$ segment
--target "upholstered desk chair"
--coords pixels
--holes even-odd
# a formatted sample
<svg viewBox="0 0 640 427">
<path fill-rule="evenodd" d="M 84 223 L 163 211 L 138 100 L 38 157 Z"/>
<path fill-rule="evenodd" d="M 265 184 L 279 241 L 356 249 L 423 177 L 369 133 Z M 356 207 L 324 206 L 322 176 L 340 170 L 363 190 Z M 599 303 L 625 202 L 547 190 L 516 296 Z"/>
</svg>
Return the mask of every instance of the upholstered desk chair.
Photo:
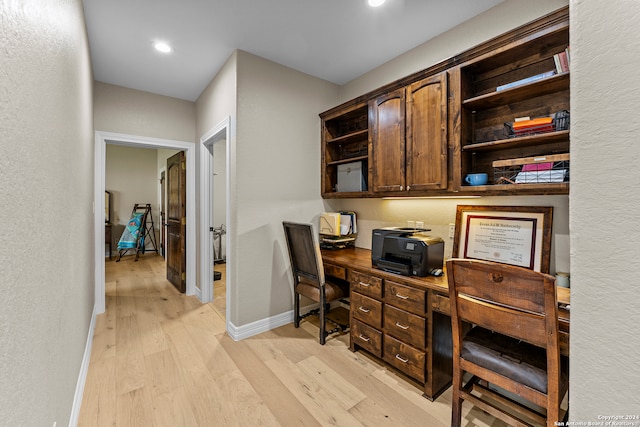
<svg viewBox="0 0 640 427">
<path fill-rule="evenodd" d="M 453 377 L 452 426 L 461 426 L 461 403 L 465 400 L 513 426 L 527 426 L 539 424 L 550 426 L 563 419 L 561 403 L 568 390 L 568 359 L 560 354 L 555 277 L 524 268 L 485 261 L 462 259 L 452 259 L 446 262 L 450 297 L 453 340 Z M 510 398 L 508 393 L 519 396 L 534 404 L 525 405 Z M 462 376 L 465 372 L 473 376 L 464 385 Z M 475 325 L 470 330 L 463 322 Z"/>
<path fill-rule="evenodd" d="M 320 326 L 320 344 L 324 345 L 328 335 L 337 332 L 346 330 L 349 325 L 342 325 L 327 331 L 326 328 L 327 314 L 330 302 L 337 300 L 348 295 L 348 284 L 344 285 L 325 280 L 324 270 L 319 246 L 314 237 L 313 230 L 311 224 L 303 224 L 284 221 L 283 226 L 291 263 L 294 286 L 294 326 L 298 328 L 301 320 L 309 315 L 318 314 Z M 319 304 L 319 308 L 311 311 L 304 315 L 300 316 L 300 294 Z"/>
</svg>

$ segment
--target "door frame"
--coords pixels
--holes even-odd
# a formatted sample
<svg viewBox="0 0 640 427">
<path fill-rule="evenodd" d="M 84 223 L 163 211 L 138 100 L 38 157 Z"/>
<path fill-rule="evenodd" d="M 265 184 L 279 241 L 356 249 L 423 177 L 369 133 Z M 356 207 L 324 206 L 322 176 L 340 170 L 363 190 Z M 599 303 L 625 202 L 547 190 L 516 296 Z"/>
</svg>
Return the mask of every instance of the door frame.
<svg viewBox="0 0 640 427">
<path fill-rule="evenodd" d="M 105 309 L 105 267 L 104 244 L 105 240 L 104 225 L 104 196 L 105 186 L 106 144 L 110 144 L 142 148 L 171 149 L 185 151 L 187 174 L 186 190 L 187 194 L 186 255 L 186 295 L 196 295 L 202 300 L 198 292 L 196 284 L 196 199 L 195 195 L 196 173 L 196 144 L 190 142 L 131 135 L 100 131 L 95 131 L 94 194 L 95 248 L 95 306 L 96 314 L 104 313 Z"/>
<path fill-rule="evenodd" d="M 200 206 L 201 210 L 200 223 L 201 234 L 209 237 L 200 239 L 200 268 L 200 281 L 202 289 L 202 302 L 209 302 L 213 300 L 213 256 L 213 235 L 209 232 L 211 213 L 212 190 L 213 156 L 209 148 L 224 136 L 226 140 L 226 186 L 225 190 L 226 204 L 226 225 L 225 244 L 227 256 L 226 261 L 226 305 L 227 309 L 226 322 L 228 331 L 230 317 L 228 312 L 231 306 L 231 294 L 230 290 L 234 275 L 233 270 L 234 261 L 231 254 L 231 231 L 233 227 L 231 223 L 231 166 L 231 135 L 230 126 L 231 118 L 227 117 L 211 129 L 201 136 L 199 145 L 200 155 Z"/>
</svg>

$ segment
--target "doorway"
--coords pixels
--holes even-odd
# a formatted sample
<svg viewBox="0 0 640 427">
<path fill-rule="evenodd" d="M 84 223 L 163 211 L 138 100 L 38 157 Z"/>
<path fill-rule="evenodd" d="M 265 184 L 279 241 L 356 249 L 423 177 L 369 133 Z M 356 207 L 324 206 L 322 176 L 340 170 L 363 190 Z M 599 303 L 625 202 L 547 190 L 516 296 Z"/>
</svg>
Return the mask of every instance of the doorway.
<svg viewBox="0 0 640 427">
<path fill-rule="evenodd" d="M 187 200 L 186 241 L 186 295 L 198 295 L 200 300 L 204 302 L 196 287 L 196 235 L 195 228 L 196 221 L 195 180 L 195 157 L 196 145 L 190 142 L 170 140 L 96 131 L 95 136 L 94 223 L 95 227 L 95 313 L 99 314 L 105 312 L 105 265 L 104 248 L 105 236 L 104 231 L 105 203 L 104 199 L 105 181 L 106 143 L 133 147 L 180 150 L 185 152 L 187 174 L 186 183 Z"/>
<path fill-rule="evenodd" d="M 230 139 L 230 118 L 227 118 L 202 136 L 200 140 L 201 190 L 200 197 L 201 205 L 200 230 L 208 230 L 206 239 L 203 231 L 200 250 L 202 257 L 200 275 L 202 286 L 203 300 L 214 301 L 215 307 L 224 307 L 225 317 L 228 331 L 230 323 L 230 313 L 234 262 L 232 254 L 230 239 L 234 225 L 231 221 L 230 210 L 230 180 L 231 148 L 229 143 Z M 224 284 L 214 280 L 215 276 L 214 270 L 224 271 L 219 280 L 225 280 Z M 220 301 L 214 294 L 216 288 L 219 292 L 224 291 L 224 301 Z"/>
</svg>

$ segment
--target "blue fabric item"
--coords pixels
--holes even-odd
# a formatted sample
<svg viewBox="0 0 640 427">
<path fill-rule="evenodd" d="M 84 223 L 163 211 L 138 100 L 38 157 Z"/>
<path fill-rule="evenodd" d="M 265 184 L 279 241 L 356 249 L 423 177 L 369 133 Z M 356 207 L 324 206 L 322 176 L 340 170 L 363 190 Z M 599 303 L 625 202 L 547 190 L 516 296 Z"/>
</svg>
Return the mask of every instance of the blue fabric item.
<svg viewBox="0 0 640 427">
<path fill-rule="evenodd" d="M 142 220 L 144 213 L 134 213 L 132 218 L 128 222 L 118 243 L 118 249 L 130 249 L 135 248 L 139 236 L 141 232 L 141 226 Z"/>
</svg>

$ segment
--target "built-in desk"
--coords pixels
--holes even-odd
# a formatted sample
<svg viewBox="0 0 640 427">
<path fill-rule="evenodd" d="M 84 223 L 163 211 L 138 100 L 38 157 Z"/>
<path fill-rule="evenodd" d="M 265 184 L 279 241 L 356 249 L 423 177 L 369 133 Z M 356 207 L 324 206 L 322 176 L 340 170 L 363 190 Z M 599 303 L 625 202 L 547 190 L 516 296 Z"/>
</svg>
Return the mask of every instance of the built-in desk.
<svg viewBox="0 0 640 427">
<path fill-rule="evenodd" d="M 335 250 L 323 250 L 322 254 L 325 270 L 325 274 L 349 281 L 351 290 L 350 333 L 350 350 L 364 349 L 424 385 L 424 396 L 433 401 L 452 383 L 452 343 L 449 298 L 446 274 L 439 277 L 408 277 L 380 270 L 372 266 L 370 250 L 354 248 Z M 569 355 L 569 311 L 561 308 L 559 312 L 561 349 L 564 354 Z M 565 288 L 558 288 L 558 299 L 561 307 L 570 303 L 570 290 Z"/>
</svg>

